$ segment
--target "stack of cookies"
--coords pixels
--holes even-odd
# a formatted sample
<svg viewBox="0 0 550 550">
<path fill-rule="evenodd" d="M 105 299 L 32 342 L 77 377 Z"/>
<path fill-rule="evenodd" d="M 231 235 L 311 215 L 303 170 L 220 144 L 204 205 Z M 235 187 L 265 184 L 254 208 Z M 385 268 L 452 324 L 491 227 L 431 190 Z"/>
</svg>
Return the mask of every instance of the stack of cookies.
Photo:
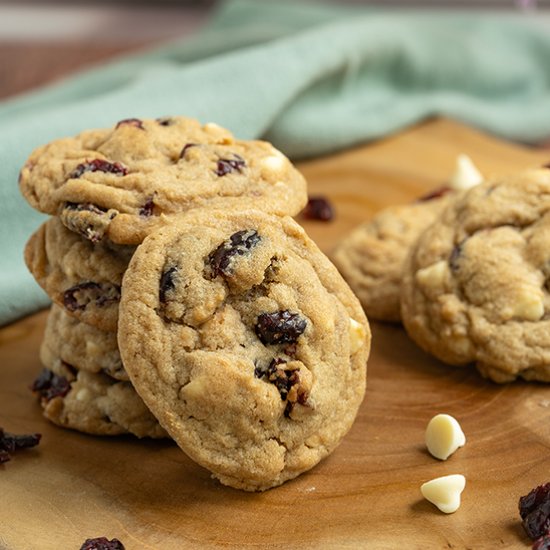
<svg viewBox="0 0 550 550">
<path fill-rule="evenodd" d="M 358 301 L 336 269 L 292 218 L 307 202 L 305 181 L 284 155 L 265 142 L 236 140 L 231 133 L 215 124 L 203 124 L 181 117 L 151 120 L 125 119 L 112 129 L 90 131 L 46 145 L 34 151 L 21 171 L 20 184 L 23 194 L 33 207 L 52 216 L 30 239 L 24 252 L 28 268 L 53 301 L 41 350 L 44 368 L 34 384 L 47 418 L 60 425 L 96 434 L 132 433 L 140 437 L 172 437 L 185 452 L 225 484 L 248 490 L 262 490 L 278 485 L 308 469 L 332 451 L 351 426 L 363 397 L 370 338 L 368 323 Z"/>
<path fill-rule="evenodd" d="M 463 185 L 442 187 L 414 204 L 393 207 L 380 213 L 371 221 L 358 228 L 338 246 L 334 254 L 334 261 L 357 294 L 371 317 L 386 321 L 402 321 L 410 337 L 424 349 L 448 364 L 460 366 L 474 363 L 482 375 L 498 383 L 509 382 L 519 378 L 550 383 L 550 171 L 547 167 L 481 182 L 465 174 Z"/>
</svg>

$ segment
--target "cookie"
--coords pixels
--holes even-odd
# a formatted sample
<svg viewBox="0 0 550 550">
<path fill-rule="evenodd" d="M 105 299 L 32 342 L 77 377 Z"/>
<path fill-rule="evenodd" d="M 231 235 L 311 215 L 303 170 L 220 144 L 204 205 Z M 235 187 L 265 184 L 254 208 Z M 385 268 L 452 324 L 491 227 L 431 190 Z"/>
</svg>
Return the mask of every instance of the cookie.
<svg viewBox="0 0 550 550">
<path fill-rule="evenodd" d="M 183 450 L 227 486 L 258 492 L 278 485 L 313 467 L 333 450 L 352 425 L 364 395 L 366 380 L 366 363 L 370 347 L 370 330 L 361 306 L 336 269 L 292 218 L 271 216 L 258 211 L 193 211 L 174 224 L 150 235 L 137 250 L 124 277 L 118 334 L 121 356 L 135 388 L 156 417 Z"/>
<path fill-rule="evenodd" d="M 20 188 L 23 195 L 34 208 L 51 215 L 59 215 L 68 228 L 93 241 L 98 241 L 105 237 L 119 244 L 137 244 L 156 227 L 169 222 L 172 217 L 195 207 L 214 206 L 228 209 L 254 207 L 271 213 L 293 215 L 299 212 L 307 202 L 306 182 L 285 156 L 267 142 L 236 140 L 229 131 L 213 123 L 202 125 L 196 120 L 181 117 L 152 120 L 129 119 L 120 121 L 114 128 L 86 131 L 72 138 L 61 139 L 39 148 L 32 153 L 20 173 Z"/>
<path fill-rule="evenodd" d="M 30 238 L 25 249 L 25 261 L 33 276 L 54 302 L 72 316 L 103 331 L 116 331 L 120 296 L 120 287 L 123 274 L 135 249 L 133 246 L 115 245 L 106 240 L 96 244 L 67 229 L 58 218 L 50 218 Z"/>
<path fill-rule="evenodd" d="M 403 322 L 408 333 L 420 346 L 445 362 L 454 365 L 464 365 L 475 361 L 482 374 L 497 382 L 508 382 L 518 377 L 550 383 L 550 298 L 548 289 L 550 270 L 550 170 L 540 168 L 478 185 L 450 204 L 437 220 L 420 237 L 411 254 L 404 272 L 401 301 Z"/>
<path fill-rule="evenodd" d="M 411 248 L 422 231 L 431 224 L 452 198 L 458 193 L 480 183 L 482 178 L 470 159 L 464 155 L 460 155 L 457 160 L 457 166 L 447 185 L 436 189 L 413 203 L 388 207 L 380 212 L 371 220 L 359 226 L 343 239 L 335 249 L 331 257 L 343 276 L 357 296 L 370 318 L 385 321 L 397 322 L 401 320 L 400 305 L 400 287 L 404 263 Z"/>
<path fill-rule="evenodd" d="M 48 315 L 44 336 L 40 350 L 40 357 L 43 364 L 49 368 L 59 359 L 70 365 L 78 365 L 78 369 L 94 373 L 104 373 L 117 380 L 128 381 L 128 376 L 123 366 L 118 348 L 116 332 L 102 331 L 91 325 L 82 322 L 66 313 L 64 309 L 54 304 Z"/>
<path fill-rule="evenodd" d="M 77 370 L 58 359 L 43 370 L 33 384 L 32 388 L 39 396 L 44 416 L 56 425 L 95 435 L 116 435 L 130 433 L 138 437 L 163 438 L 168 436 L 145 405 L 129 382 L 117 381 L 104 374 Z"/>
<path fill-rule="evenodd" d="M 401 321 L 400 304 L 400 290 L 403 268 L 408 252 L 420 234 L 436 217 L 449 201 L 449 194 L 425 201 L 390 207 L 381 211 L 370 221 L 359 226 L 340 242 L 331 257 L 337 267 L 359 299 L 369 318 L 385 321 L 397 322 Z"/>
</svg>

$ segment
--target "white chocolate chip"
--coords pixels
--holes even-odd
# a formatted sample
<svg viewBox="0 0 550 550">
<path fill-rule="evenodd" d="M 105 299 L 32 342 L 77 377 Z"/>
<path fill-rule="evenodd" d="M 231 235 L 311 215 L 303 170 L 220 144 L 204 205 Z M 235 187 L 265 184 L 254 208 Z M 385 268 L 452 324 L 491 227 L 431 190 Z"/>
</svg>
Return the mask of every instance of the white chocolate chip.
<svg viewBox="0 0 550 550">
<path fill-rule="evenodd" d="M 193 401 L 199 399 L 206 394 L 208 389 L 206 381 L 202 377 L 198 377 L 193 379 L 188 383 L 180 389 L 180 398 Z"/>
<path fill-rule="evenodd" d="M 269 172 L 277 172 L 277 173 L 282 171 L 286 164 L 286 160 L 284 156 L 280 155 L 272 155 L 264 158 L 261 162 L 262 168 Z"/>
<path fill-rule="evenodd" d="M 472 161 L 467 155 L 462 154 L 457 157 L 455 171 L 449 181 L 449 185 L 453 190 L 460 191 L 469 189 L 483 182 L 483 177 Z"/>
<path fill-rule="evenodd" d="M 544 314 L 544 309 L 543 296 L 539 289 L 523 288 L 519 292 L 515 302 L 512 305 L 512 317 L 517 317 L 529 321 L 537 321 L 541 319 Z"/>
<path fill-rule="evenodd" d="M 351 354 L 355 353 L 365 344 L 366 336 L 366 332 L 364 326 L 358 322 L 351 318 L 350 319 L 350 325 L 349 329 L 350 341 L 350 350 Z"/>
<path fill-rule="evenodd" d="M 90 395 L 90 391 L 86 388 L 82 388 L 76 393 L 75 398 L 78 401 L 84 401 L 88 400 Z"/>
<path fill-rule="evenodd" d="M 203 129 L 207 131 L 216 130 L 224 130 L 221 126 L 213 122 L 209 122 L 205 124 L 204 123 Z"/>
<path fill-rule="evenodd" d="M 455 512 L 460 506 L 461 502 L 461 494 L 465 487 L 466 480 L 464 476 L 460 474 L 455 474 L 437 478 L 427 482 L 421 486 L 421 493 L 426 499 L 435 505 L 438 509 L 447 514 Z"/>
<path fill-rule="evenodd" d="M 437 262 L 418 271 L 415 276 L 418 283 L 426 287 L 437 287 L 442 285 L 447 277 L 448 271 L 447 261 L 443 260 Z"/>
<path fill-rule="evenodd" d="M 427 427 L 425 437 L 426 445 L 431 455 L 441 460 L 445 460 L 466 442 L 465 436 L 457 420 L 453 417 L 447 414 L 438 414 L 431 419 Z"/>
</svg>

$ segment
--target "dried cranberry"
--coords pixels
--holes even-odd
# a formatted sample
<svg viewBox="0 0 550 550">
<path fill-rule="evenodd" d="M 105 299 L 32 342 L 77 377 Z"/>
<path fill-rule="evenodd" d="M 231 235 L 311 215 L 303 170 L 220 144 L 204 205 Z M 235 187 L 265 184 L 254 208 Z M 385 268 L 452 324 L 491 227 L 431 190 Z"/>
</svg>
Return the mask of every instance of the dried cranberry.
<svg viewBox="0 0 550 550">
<path fill-rule="evenodd" d="M 129 119 L 124 119 L 118 122 L 115 128 L 116 129 L 117 129 L 122 126 L 130 126 L 138 128 L 144 130 L 143 124 L 142 120 L 141 120 L 137 118 L 127 118 Z"/>
<path fill-rule="evenodd" d="M 19 449 L 34 447 L 40 442 L 41 434 L 36 433 L 32 434 L 17 435 L 6 432 L 0 427 L 0 450 L 12 453 Z"/>
<path fill-rule="evenodd" d="M 237 171 L 241 173 L 246 164 L 245 160 L 241 156 L 234 154 L 232 159 L 226 159 L 220 158 L 217 163 L 216 174 L 220 177 L 232 172 Z"/>
<path fill-rule="evenodd" d="M 282 401 L 286 400 L 289 391 L 292 385 L 291 372 L 287 371 L 279 366 L 287 364 L 287 362 L 281 358 L 277 358 L 272 360 L 267 369 L 266 374 L 267 379 L 276 386 L 280 394 Z"/>
<path fill-rule="evenodd" d="M 31 386 L 31 390 L 39 394 L 41 398 L 43 398 L 47 401 L 49 401 L 55 397 L 64 397 L 70 391 L 71 387 L 70 382 L 65 377 L 55 374 L 51 370 L 44 368 Z"/>
<path fill-rule="evenodd" d="M 118 539 L 114 538 L 109 540 L 105 537 L 98 537 L 100 538 L 87 539 L 81 546 L 80 550 L 124 550 L 124 546 Z"/>
<path fill-rule="evenodd" d="M 331 221 L 334 217 L 334 208 L 327 198 L 320 196 L 316 197 L 310 197 L 306 205 L 301 214 L 303 218 L 307 219 L 325 221 Z"/>
<path fill-rule="evenodd" d="M 229 239 L 225 241 L 214 251 L 208 256 L 208 260 L 211 270 L 212 279 L 218 275 L 231 276 L 233 272 L 233 261 L 236 256 L 242 256 L 246 254 L 260 242 L 261 238 L 256 231 L 252 229 L 242 230 L 231 235 Z"/>
<path fill-rule="evenodd" d="M 154 204 L 153 197 L 150 197 L 141 208 L 139 212 L 140 216 L 147 217 L 149 217 L 153 215 L 154 208 Z"/>
<path fill-rule="evenodd" d="M 178 267 L 172 267 L 167 270 L 163 272 L 160 279 L 159 290 L 159 300 L 162 304 L 166 302 L 166 294 L 171 291 L 175 289 L 174 277 L 178 270 Z"/>
<path fill-rule="evenodd" d="M 424 202 L 439 198 L 440 198 L 453 190 L 447 186 L 442 186 L 437 188 L 418 198 L 416 202 Z"/>
<path fill-rule="evenodd" d="M 128 169 L 119 162 L 114 162 L 114 163 L 101 159 L 96 159 L 84 162 L 78 165 L 74 171 L 70 174 L 69 178 L 78 178 L 86 172 L 95 172 L 97 171 L 105 173 L 111 173 L 117 175 L 124 176 L 128 174 Z"/>
<path fill-rule="evenodd" d="M 91 303 L 98 307 L 102 307 L 120 300 L 120 286 L 109 283 L 84 282 L 76 285 L 66 290 L 63 295 L 63 302 L 66 309 L 71 312 L 79 310 L 85 310 L 87 306 Z"/>
<path fill-rule="evenodd" d="M 532 546 L 532 550 L 550 550 L 550 533 L 549 533 L 537 539 L 536 539 Z"/>
<path fill-rule="evenodd" d="M 184 158 L 187 151 L 189 149 L 198 145 L 194 143 L 187 143 L 182 149 L 179 157 L 180 159 Z"/>
<path fill-rule="evenodd" d="M 254 373 L 257 378 L 265 378 L 266 381 L 272 383 L 278 390 L 282 400 L 287 402 L 284 413 L 285 417 L 289 417 L 296 403 L 305 405 L 309 396 L 309 392 L 304 388 L 301 382 L 299 370 L 296 366 L 292 367 L 288 366 L 287 361 L 281 358 L 275 358 L 270 363 L 266 370 L 256 365 Z"/>
<path fill-rule="evenodd" d="M 545 484 L 537 487 L 524 496 L 519 499 L 519 511 L 525 531 L 531 539 L 536 539 L 542 536 L 550 533 L 550 483 Z"/>
<path fill-rule="evenodd" d="M 264 313 L 259 315 L 255 327 L 255 332 L 259 339 L 265 344 L 271 344 L 294 343 L 305 330 L 307 324 L 306 320 L 297 313 L 291 313 L 288 309 L 271 313 Z"/>
</svg>

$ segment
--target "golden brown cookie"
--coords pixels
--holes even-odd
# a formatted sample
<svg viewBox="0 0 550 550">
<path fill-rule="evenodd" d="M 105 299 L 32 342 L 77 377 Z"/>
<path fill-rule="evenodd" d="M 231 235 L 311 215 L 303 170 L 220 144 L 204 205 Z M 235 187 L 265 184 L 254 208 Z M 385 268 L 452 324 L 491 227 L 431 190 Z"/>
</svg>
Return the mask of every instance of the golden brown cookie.
<svg viewBox="0 0 550 550">
<path fill-rule="evenodd" d="M 274 217 L 258 211 L 233 212 L 207 209 L 191 212 L 179 221 L 150 235 L 138 248 L 124 277 L 120 308 L 119 341 L 123 362 L 137 391 L 164 427 L 190 457 L 208 469 L 224 484 L 247 490 L 266 490 L 310 469 L 333 450 L 352 425 L 364 395 L 370 339 L 369 325 L 358 301 L 329 260 L 290 217 Z"/>
<path fill-rule="evenodd" d="M 359 299 L 369 318 L 385 321 L 401 321 L 400 304 L 400 286 L 403 273 L 403 267 L 408 253 L 422 231 L 430 224 L 449 202 L 449 194 L 426 201 L 409 204 L 389 207 L 381 211 L 370 221 L 359 226 L 340 242 L 331 257 L 339 270 Z"/>
<path fill-rule="evenodd" d="M 122 276 L 135 249 L 133 246 L 114 245 L 107 240 L 94 243 L 67 229 L 58 218 L 50 218 L 30 238 L 25 249 L 25 261 L 33 276 L 54 302 L 72 316 L 103 331 L 116 331 Z"/>
<path fill-rule="evenodd" d="M 550 381 L 550 169 L 528 171 L 482 184 L 472 189 L 449 205 L 439 218 L 420 237 L 405 267 L 402 291 L 402 316 L 405 327 L 412 338 L 423 348 L 449 364 L 460 365 L 475 362 L 482 374 L 497 382 L 505 382 L 520 377 L 530 380 Z"/>
<path fill-rule="evenodd" d="M 95 242 L 106 237 L 119 244 L 138 244 L 153 229 L 168 222 L 176 215 L 196 207 L 211 206 L 230 209 L 251 207 L 281 215 L 294 215 L 302 209 L 307 200 L 305 180 L 285 156 L 267 142 L 238 140 L 228 131 L 213 123 L 202 125 L 194 119 L 175 116 L 161 119 L 129 119 L 120 121 L 114 128 L 86 131 L 72 138 L 60 139 L 39 148 L 31 154 L 20 173 L 20 187 L 24 196 L 34 208 L 52 215 L 58 215 L 68 228 Z"/>
<path fill-rule="evenodd" d="M 380 212 L 371 220 L 359 226 L 341 241 L 332 254 L 332 259 L 359 299 L 369 318 L 385 321 L 401 321 L 400 302 L 400 286 L 406 257 L 422 231 L 431 224 L 451 200 L 465 190 L 479 184 L 483 178 L 468 156 L 458 155 L 455 170 L 445 185 L 435 189 L 413 203 L 388 207 Z"/>
<path fill-rule="evenodd" d="M 116 332 L 102 331 L 93 326 L 82 322 L 66 313 L 64 309 L 54 304 L 48 315 L 44 337 L 40 349 L 40 357 L 43 364 L 50 368 L 59 359 L 70 365 L 78 366 L 78 370 L 83 370 L 93 373 L 104 373 L 117 380 L 128 381 L 128 376 L 123 366 L 118 348 Z"/>
<path fill-rule="evenodd" d="M 87 433 L 99 435 L 115 435 L 130 433 L 138 437 L 164 438 L 168 436 L 145 405 L 129 382 L 117 381 L 104 374 L 80 371 L 64 363 L 59 358 L 41 372 L 31 387 L 39 397 L 44 416 L 57 425 Z"/>
</svg>

